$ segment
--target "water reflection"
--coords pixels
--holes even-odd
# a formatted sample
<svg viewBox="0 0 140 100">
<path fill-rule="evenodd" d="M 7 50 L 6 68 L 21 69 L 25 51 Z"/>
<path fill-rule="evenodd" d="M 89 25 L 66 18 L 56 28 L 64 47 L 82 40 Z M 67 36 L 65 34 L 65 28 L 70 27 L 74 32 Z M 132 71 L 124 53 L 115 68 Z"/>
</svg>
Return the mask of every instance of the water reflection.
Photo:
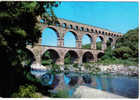
<svg viewBox="0 0 140 100">
<path fill-rule="evenodd" d="M 82 77 L 84 82 L 87 84 L 91 84 L 92 80 L 90 75 L 83 75 Z"/>
<path fill-rule="evenodd" d="M 55 91 L 57 91 L 57 89 L 64 89 L 68 88 L 69 95 L 72 96 L 72 95 L 76 88 L 77 87 L 80 85 L 84 85 L 101 90 L 102 90 L 113 93 L 123 96 L 124 96 L 132 98 L 137 98 L 138 96 L 138 78 L 132 77 L 122 76 L 118 76 L 102 75 L 94 76 L 87 74 L 83 74 L 81 75 L 77 73 L 71 73 L 63 74 L 65 73 L 57 74 L 46 73 L 44 74 L 39 74 L 42 76 L 40 77 L 42 85 L 49 86 Z M 40 73 L 40 71 L 39 71 L 35 73 Z"/>
<path fill-rule="evenodd" d="M 97 86 L 96 87 L 97 89 L 102 90 L 102 84 L 101 77 L 99 76 L 97 76 L 96 79 Z"/>
</svg>

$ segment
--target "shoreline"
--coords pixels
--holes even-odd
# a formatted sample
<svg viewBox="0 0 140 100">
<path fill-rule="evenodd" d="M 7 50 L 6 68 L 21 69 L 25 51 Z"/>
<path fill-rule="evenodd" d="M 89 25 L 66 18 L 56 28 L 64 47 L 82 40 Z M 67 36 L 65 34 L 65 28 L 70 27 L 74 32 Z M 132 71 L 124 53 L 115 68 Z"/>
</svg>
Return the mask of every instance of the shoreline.
<svg viewBox="0 0 140 100">
<path fill-rule="evenodd" d="M 84 65 L 80 66 L 82 65 L 79 66 L 79 64 L 77 67 L 73 67 L 73 65 L 63 65 L 59 66 L 59 70 L 57 67 L 56 69 L 52 71 L 51 66 L 45 66 L 37 64 L 35 64 L 32 66 L 31 67 L 32 70 L 48 72 L 48 71 L 58 73 L 64 72 L 65 73 L 70 72 L 81 73 L 94 74 L 92 75 L 105 74 L 119 75 L 132 76 L 139 76 L 139 70 L 137 66 L 126 66 L 119 64 L 121 65 L 117 64 L 103 65 L 102 64 L 98 65 L 92 64 L 88 64 L 92 67 L 88 68 L 84 68 L 86 67 Z"/>
</svg>

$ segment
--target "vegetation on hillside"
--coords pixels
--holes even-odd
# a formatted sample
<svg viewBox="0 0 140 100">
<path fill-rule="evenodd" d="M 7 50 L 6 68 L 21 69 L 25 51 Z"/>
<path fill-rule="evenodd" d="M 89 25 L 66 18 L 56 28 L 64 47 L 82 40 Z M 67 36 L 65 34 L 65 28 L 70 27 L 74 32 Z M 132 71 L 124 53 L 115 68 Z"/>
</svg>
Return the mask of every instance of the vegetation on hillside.
<svg viewBox="0 0 140 100">
<path fill-rule="evenodd" d="M 103 55 L 100 61 L 98 61 L 98 63 L 109 64 L 118 64 L 133 65 L 138 65 L 138 36 L 139 38 L 138 33 L 139 32 L 138 28 L 128 31 L 126 34 L 125 33 L 123 37 L 117 40 L 116 44 L 114 49 L 113 49 L 110 47 L 107 48 L 105 52 L 104 57 Z"/>
<path fill-rule="evenodd" d="M 86 44 L 81 46 L 83 47 L 81 48 L 86 49 L 90 49 L 91 48 L 91 44 Z"/>
<path fill-rule="evenodd" d="M 96 48 L 97 50 L 101 50 L 102 48 L 102 47 L 101 43 L 103 42 L 97 42 L 96 44 Z M 86 49 L 91 49 L 91 44 L 86 44 L 81 46 L 83 47 L 81 48 Z"/>
</svg>

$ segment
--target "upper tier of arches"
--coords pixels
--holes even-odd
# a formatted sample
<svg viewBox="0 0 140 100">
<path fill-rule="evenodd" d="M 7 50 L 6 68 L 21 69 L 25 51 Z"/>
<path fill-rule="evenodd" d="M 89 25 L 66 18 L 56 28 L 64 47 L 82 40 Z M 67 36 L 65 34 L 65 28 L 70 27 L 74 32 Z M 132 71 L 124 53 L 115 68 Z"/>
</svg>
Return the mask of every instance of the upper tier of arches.
<svg viewBox="0 0 140 100">
<path fill-rule="evenodd" d="M 58 18 L 58 21 L 55 26 L 64 28 L 68 29 L 72 29 L 76 31 L 80 31 L 92 33 L 104 35 L 116 37 L 122 37 L 123 35 L 122 34 L 109 31 L 109 30 L 96 27 L 88 25 L 75 22 L 63 19 Z M 41 18 L 44 19 L 44 24 L 45 22 L 45 18 Z"/>
</svg>

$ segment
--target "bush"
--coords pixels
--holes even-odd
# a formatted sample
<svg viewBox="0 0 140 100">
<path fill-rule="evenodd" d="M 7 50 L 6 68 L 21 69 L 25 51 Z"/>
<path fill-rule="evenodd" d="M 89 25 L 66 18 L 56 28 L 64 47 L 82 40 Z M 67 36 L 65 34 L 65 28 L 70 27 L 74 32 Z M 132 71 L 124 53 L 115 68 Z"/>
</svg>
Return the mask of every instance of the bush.
<svg viewBox="0 0 140 100">
<path fill-rule="evenodd" d="M 74 63 L 76 64 L 73 64 L 73 67 L 78 68 L 78 63 Z"/>
<path fill-rule="evenodd" d="M 54 64 L 52 64 L 51 71 L 54 73 L 58 73 L 62 70 L 60 70 L 60 65 Z"/>
<path fill-rule="evenodd" d="M 91 68 L 90 64 L 86 63 L 84 65 L 86 69 L 90 69 Z"/>
<path fill-rule="evenodd" d="M 17 98 L 17 97 L 20 98 L 37 98 L 41 97 L 36 94 L 37 88 L 33 85 L 29 85 L 27 84 L 25 85 L 20 86 L 18 91 L 17 92 L 12 94 L 12 97 Z"/>
</svg>

